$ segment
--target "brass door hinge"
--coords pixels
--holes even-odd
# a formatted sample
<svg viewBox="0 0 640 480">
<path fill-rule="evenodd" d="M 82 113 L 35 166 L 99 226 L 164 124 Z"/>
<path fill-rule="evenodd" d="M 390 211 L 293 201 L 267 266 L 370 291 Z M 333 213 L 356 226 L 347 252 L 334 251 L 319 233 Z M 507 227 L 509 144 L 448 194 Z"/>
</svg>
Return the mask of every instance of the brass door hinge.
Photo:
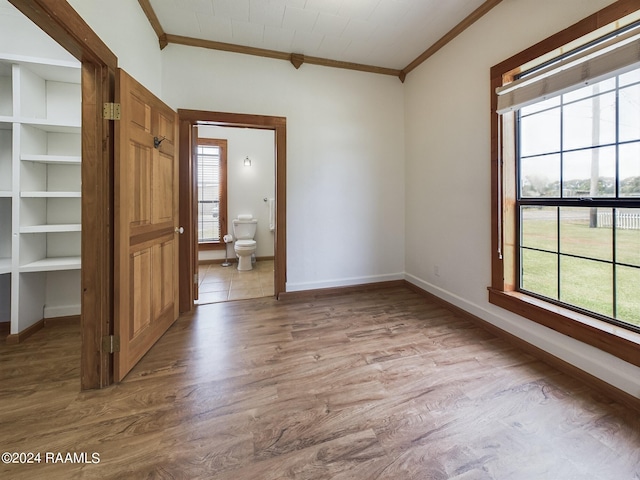
<svg viewBox="0 0 640 480">
<path fill-rule="evenodd" d="M 103 353 L 115 353 L 120 351 L 120 338 L 112 335 L 102 337 L 102 349 Z"/>
<path fill-rule="evenodd" d="M 118 103 L 104 103 L 103 108 L 103 119 L 110 120 L 120 120 L 121 116 L 120 110 L 122 106 Z"/>
</svg>

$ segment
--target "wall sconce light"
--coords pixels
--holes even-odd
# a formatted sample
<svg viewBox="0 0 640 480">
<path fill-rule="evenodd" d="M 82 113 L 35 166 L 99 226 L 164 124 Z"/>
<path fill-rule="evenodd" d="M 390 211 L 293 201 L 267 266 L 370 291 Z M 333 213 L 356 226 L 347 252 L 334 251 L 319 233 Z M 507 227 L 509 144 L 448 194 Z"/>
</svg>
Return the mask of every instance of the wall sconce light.
<svg viewBox="0 0 640 480">
<path fill-rule="evenodd" d="M 247 167 L 247 166 L 251 166 L 251 159 L 247 156 L 244 160 L 244 166 Z"/>
</svg>

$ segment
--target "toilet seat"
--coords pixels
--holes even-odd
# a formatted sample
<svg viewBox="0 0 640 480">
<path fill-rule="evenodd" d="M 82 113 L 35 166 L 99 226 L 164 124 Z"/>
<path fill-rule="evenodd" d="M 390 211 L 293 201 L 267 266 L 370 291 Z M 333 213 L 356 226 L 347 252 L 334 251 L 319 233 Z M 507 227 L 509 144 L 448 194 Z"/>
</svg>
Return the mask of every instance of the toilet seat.
<svg viewBox="0 0 640 480">
<path fill-rule="evenodd" d="M 255 247 L 256 245 L 256 241 L 254 240 L 238 240 L 234 243 L 236 247 L 246 248 Z"/>
</svg>

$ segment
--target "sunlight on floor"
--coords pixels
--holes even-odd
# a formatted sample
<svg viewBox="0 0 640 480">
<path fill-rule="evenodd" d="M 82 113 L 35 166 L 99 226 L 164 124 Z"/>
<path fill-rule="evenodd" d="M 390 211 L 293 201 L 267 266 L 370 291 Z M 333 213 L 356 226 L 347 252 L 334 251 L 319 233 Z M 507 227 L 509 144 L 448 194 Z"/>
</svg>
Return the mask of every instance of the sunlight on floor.
<svg viewBox="0 0 640 480">
<path fill-rule="evenodd" d="M 199 299 L 195 304 L 203 304 L 221 302 L 229 300 L 233 300 L 274 296 L 274 260 L 260 260 L 255 263 L 251 271 L 238 271 L 235 263 L 228 267 L 223 267 L 219 264 L 203 264 L 199 266 Z"/>
</svg>

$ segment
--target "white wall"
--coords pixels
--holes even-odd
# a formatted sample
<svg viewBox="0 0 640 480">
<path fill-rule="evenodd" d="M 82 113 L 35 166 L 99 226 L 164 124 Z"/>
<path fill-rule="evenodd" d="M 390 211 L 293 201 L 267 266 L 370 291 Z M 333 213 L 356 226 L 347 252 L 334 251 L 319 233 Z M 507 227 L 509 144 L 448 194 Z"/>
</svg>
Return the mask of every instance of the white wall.
<svg viewBox="0 0 640 480">
<path fill-rule="evenodd" d="M 613 2 L 608 0 L 511 0 L 503 2 L 408 76 L 406 83 L 405 109 L 406 141 L 406 272 L 408 280 L 466 310 L 524 339 L 640 398 L 640 369 L 601 351 L 576 341 L 489 304 L 487 298 L 487 287 L 490 283 L 491 232 L 490 227 L 490 96 L 489 73 L 492 66 Z"/>
<path fill-rule="evenodd" d="M 274 232 L 270 231 L 268 202 L 264 202 L 264 198 L 275 198 L 275 133 L 270 130 L 207 126 L 199 126 L 198 136 L 204 138 L 227 139 L 227 231 L 222 234 L 233 233 L 232 220 L 242 214 L 250 214 L 258 220 L 256 235 L 256 257 L 274 257 Z M 224 258 L 224 252 L 217 250 L 200 251 L 200 259 Z M 244 167 L 244 159 L 248 156 L 253 164 L 249 167 Z M 229 245 L 228 256 L 233 258 L 233 246 Z"/>
<path fill-rule="evenodd" d="M 8 55 L 12 58 L 22 56 L 37 57 L 35 58 L 70 62 L 76 62 L 75 58 L 55 42 L 45 33 L 11 4 L 5 0 L 0 0 L 0 57 Z"/>
<path fill-rule="evenodd" d="M 282 116 L 287 118 L 287 291 L 381 281 L 402 278 L 404 269 L 404 140 L 403 85 L 394 77 L 305 65 L 297 71 L 289 62 L 169 44 L 163 51 L 162 99 L 175 108 Z"/>
<path fill-rule="evenodd" d="M 137 1 L 127 0 L 67 0 L 70 4 L 118 58 L 118 66 L 127 72 L 157 96 L 161 97 L 161 56 L 158 39 L 154 31 Z"/>
</svg>

